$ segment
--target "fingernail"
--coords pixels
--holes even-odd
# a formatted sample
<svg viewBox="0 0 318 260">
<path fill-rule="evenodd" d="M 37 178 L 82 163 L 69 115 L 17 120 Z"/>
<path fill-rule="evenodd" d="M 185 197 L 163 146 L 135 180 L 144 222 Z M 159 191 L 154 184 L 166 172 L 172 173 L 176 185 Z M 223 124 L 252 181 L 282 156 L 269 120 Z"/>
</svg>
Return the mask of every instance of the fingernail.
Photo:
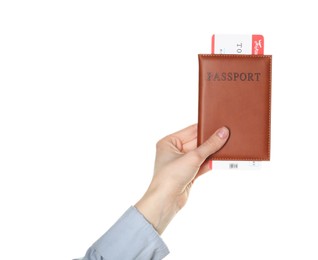
<svg viewBox="0 0 318 260">
<path fill-rule="evenodd" d="M 220 128 L 217 132 L 217 134 L 221 139 L 225 139 L 227 138 L 229 134 L 229 130 L 225 127 Z"/>
</svg>

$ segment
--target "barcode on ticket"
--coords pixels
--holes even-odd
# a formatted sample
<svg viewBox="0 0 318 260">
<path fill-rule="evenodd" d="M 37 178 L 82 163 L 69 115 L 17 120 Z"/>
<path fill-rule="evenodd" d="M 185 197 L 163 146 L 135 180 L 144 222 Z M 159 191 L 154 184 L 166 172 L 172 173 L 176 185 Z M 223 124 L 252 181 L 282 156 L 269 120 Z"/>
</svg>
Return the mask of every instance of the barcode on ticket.
<svg viewBox="0 0 318 260">
<path fill-rule="evenodd" d="M 230 169 L 238 169 L 238 163 L 230 163 L 229 166 Z"/>
<path fill-rule="evenodd" d="M 213 169 L 233 170 L 255 170 L 260 169 L 262 164 L 261 163 L 260 161 L 210 161 L 210 168 Z"/>
</svg>

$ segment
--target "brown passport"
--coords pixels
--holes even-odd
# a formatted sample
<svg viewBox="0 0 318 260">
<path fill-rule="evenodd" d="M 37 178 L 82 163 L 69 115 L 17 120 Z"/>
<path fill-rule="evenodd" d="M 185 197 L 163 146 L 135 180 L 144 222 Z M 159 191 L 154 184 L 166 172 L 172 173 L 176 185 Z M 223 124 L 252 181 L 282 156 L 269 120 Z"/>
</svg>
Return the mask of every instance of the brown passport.
<svg viewBox="0 0 318 260">
<path fill-rule="evenodd" d="M 245 55 L 199 54 L 199 101 L 198 124 L 198 146 L 202 143 L 221 126 L 225 126 L 229 128 L 230 132 L 230 136 L 225 146 L 209 158 L 213 160 L 237 160 L 260 161 L 266 161 L 270 160 L 271 95 L 271 73 L 272 55 Z"/>
</svg>

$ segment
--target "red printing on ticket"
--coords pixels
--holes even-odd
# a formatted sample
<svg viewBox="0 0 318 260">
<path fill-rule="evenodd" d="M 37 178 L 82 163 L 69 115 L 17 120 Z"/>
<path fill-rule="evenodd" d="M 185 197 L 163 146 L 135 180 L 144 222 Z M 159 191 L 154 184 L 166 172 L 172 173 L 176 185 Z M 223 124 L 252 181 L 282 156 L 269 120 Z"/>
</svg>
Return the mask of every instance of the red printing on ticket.
<svg viewBox="0 0 318 260">
<path fill-rule="evenodd" d="M 264 37 L 261 35 L 252 35 L 252 53 L 255 55 L 260 55 L 264 54 Z"/>
</svg>

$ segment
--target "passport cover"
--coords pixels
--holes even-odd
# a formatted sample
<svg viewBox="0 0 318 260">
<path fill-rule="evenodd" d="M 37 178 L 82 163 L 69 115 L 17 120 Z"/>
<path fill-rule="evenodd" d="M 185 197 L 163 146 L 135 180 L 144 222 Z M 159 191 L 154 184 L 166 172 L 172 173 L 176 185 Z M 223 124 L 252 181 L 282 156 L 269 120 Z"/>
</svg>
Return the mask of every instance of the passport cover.
<svg viewBox="0 0 318 260">
<path fill-rule="evenodd" d="M 271 85 L 272 55 L 233 55 L 211 54 L 199 54 L 199 93 L 198 126 L 198 146 L 202 143 L 220 127 L 225 126 L 229 128 L 230 132 L 230 136 L 225 146 L 209 158 L 213 160 L 237 160 L 260 161 L 270 161 L 270 138 L 271 116 Z"/>
</svg>

